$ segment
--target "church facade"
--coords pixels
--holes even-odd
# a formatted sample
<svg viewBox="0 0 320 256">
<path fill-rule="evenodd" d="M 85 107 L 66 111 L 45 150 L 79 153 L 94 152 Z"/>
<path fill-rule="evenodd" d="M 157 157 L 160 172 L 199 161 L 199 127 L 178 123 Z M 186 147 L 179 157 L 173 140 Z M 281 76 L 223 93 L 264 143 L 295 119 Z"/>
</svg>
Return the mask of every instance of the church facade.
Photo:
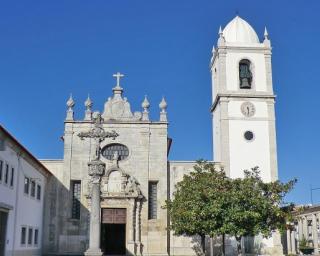
<svg viewBox="0 0 320 256">
<path fill-rule="evenodd" d="M 122 74 L 117 73 L 112 96 L 107 99 L 102 113 L 92 112 L 92 103 L 90 98 L 86 99 L 84 119 L 75 121 L 73 109 L 75 102 L 71 96 L 67 102 L 67 112 L 63 137 L 64 145 L 64 157 L 60 160 L 41 160 L 53 175 L 48 183 L 44 218 L 43 253 L 47 255 L 196 255 L 197 238 L 175 236 L 168 230 L 169 218 L 166 209 L 162 208 L 166 200 L 172 198 L 175 184 L 182 179 L 183 175 L 193 170 L 196 161 L 168 161 L 171 142 L 168 134 L 167 103 L 163 97 L 159 105 L 159 119 L 155 121 L 150 120 L 148 98 L 143 99 L 141 112 L 133 112 L 122 87 L 120 81 Z M 217 168 L 223 168 L 230 177 L 241 177 L 243 170 L 256 166 L 260 167 L 262 176 L 265 181 L 277 180 L 277 161 L 275 127 L 274 96 L 272 84 L 271 55 L 271 47 L 267 31 L 264 34 L 264 39 L 261 43 L 254 29 L 245 21 L 237 16 L 222 31 L 220 27 L 218 42 L 212 53 L 210 68 L 212 76 L 212 99 L 214 160 Z M 268 240 L 259 240 L 264 252 L 273 255 L 282 255 L 278 233 Z M 229 244 L 231 256 L 233 246 L 231 238 Z"/>
</svg>

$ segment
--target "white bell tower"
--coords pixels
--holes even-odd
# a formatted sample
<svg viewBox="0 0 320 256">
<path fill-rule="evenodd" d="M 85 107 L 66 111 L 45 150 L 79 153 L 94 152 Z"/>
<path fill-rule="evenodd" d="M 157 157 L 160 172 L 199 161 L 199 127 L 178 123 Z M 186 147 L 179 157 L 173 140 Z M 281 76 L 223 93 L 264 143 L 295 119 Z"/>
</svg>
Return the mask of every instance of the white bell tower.
<svg viewBox="0 0 320 256">
<path fill-rule="evenodd" d="M 237 15 L 224 29 L 219 28 L 219 38 L 211 60 L 212 88 L 212 106 L 211 110 L 213 115 L 214 161 L 220 162 L 224 165 L 227 175 L 234 178 L 243 176 L 243 170 L 258 166 L 264 181 L 272 181 L 277 179 L 277 160 L 276 139 L 274 106 L 275 100 L 272 83 L 271 54 L 271 47 L 266 28 L 264 34 L 264 39 L 261 43 L 254 29 L 244 20 Z"/>
<path fill-rule="evenodd" d="M 266 182 L 278 180 L 276 138 L 274 105 L 276 100 L 273 92 L 271 60 L 271 46 L 266 28 L 264 32 L 264 39 L 261 43 L 254 29 L 244 20 L 237 16 L 223 29 L 219 28 L 219 38 L 210 63 L 212 78 L 212 105 L 211 110 L 213 117 L 214 161 L 223 163 L 227 176 L 232 178 L 243 177 L 243 170 L 250 169 L 256 166 L 260 168 L 262 179 Z M 283 255 L 281 241 L 279 233 L 275 232 L 270 239 L 263 239 L 262 253 L 270 255 Z"/>
</svg>

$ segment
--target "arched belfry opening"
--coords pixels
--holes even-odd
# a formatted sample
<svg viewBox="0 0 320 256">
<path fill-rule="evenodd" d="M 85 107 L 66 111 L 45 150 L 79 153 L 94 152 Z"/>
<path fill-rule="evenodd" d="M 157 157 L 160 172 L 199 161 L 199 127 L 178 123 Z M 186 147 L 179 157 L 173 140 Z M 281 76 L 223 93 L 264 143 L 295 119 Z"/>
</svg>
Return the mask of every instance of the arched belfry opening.
<svg viewBox="0 0 320 256">
<path fill-rule="evenodd" d="M 252 65 L 250 61 L 247 59 L 242 59 L 239 63 L 239 73 L 240 89 L 251 89 L 252 87 L 252 73 L 251 68 L 252 70 Z"/>
</svg>

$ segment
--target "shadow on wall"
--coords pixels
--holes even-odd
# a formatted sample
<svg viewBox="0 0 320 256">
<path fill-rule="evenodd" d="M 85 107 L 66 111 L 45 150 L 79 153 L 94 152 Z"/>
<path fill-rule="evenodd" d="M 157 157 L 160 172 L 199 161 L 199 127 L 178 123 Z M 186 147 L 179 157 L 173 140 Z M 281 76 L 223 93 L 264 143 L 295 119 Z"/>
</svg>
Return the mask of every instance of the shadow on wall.
<svg viewBox="0 0 320 256">
<path fill-rule="evenodd" d="M 193 244 L 193 248 L 196 254 L 196 255 L 215 256 L 222 256 L 222 237 L 211 238 L 206 235 L 205 242 L 205 246 L 204 251 L 200 238 L 196 237 L 192 239 Z M 242 254 L 248 256 L 254 256 L 259 255 L 262 249 L 262 236 L 257 236 L 255 237 L 244 237 L 242 240 L 242 247 L 243 251 Z M 226 237 L 225 242 L 225 255 L 230 256 L 238 256 L 237 249 L 237 245 L 236 241 L 234 237 Z"/>
<path fill-rule="evenodd" d="M 202 238 L 199 236 L 193 236 L 192 238 L 192 242 L 193 246 L 192 247 L 197 256 L 221 256 L 222 254 L 222 247 L 221 239 L 219 238 L 214 238 L 212 239 L 208 236 L 204 237 L 206 238 Z"/>
<path fill-rule="evenodd" d="M 49 255 L 68 253 L 76 254 L 78 253 L 82 254 L 88 247 L 89 221 L 90 215 L 88 209 L 76 198 L 82 196 L 81 190 L 84 186 L 81 183 L 80 186 L 76 186 L 71 183 L 69 187 L 73 186 L 77 191 L 68 190 L 55 176 L 51 176 L 48 183 L 45 200 L 44 219 L 43 244 L 43 255 L 51 254 Z M 77 216 L 77 212 L 72 212 L 72 204 L 75 204 L 73 209 L 81 214 Z M 76 200 L 79 203 L 75 203 Z"/>
</svg>

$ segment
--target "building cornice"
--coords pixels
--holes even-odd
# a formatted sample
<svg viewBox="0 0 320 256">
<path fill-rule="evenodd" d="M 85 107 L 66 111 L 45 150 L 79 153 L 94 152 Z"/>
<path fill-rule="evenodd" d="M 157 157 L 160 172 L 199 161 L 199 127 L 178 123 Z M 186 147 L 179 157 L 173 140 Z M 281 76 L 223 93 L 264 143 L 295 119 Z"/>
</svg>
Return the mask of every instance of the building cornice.
<svg viewBox="0 0 320 256">
<path fill-rule="evenodd" d="M 249 98 L 266 99 L 270 99 L 274 100 L 276 97 L 276 95 L 267 93 L 257 93 L 253 94 L 233 93 L 220 93 L 219 95 L 218 93 L 210 109 L 210 112 L 213 112 L 216 108 L 221 99 L 224 98 L 227 100 L 230 98 L 241 98 L 241 99 L 245 98 Z"/>
</svg>

